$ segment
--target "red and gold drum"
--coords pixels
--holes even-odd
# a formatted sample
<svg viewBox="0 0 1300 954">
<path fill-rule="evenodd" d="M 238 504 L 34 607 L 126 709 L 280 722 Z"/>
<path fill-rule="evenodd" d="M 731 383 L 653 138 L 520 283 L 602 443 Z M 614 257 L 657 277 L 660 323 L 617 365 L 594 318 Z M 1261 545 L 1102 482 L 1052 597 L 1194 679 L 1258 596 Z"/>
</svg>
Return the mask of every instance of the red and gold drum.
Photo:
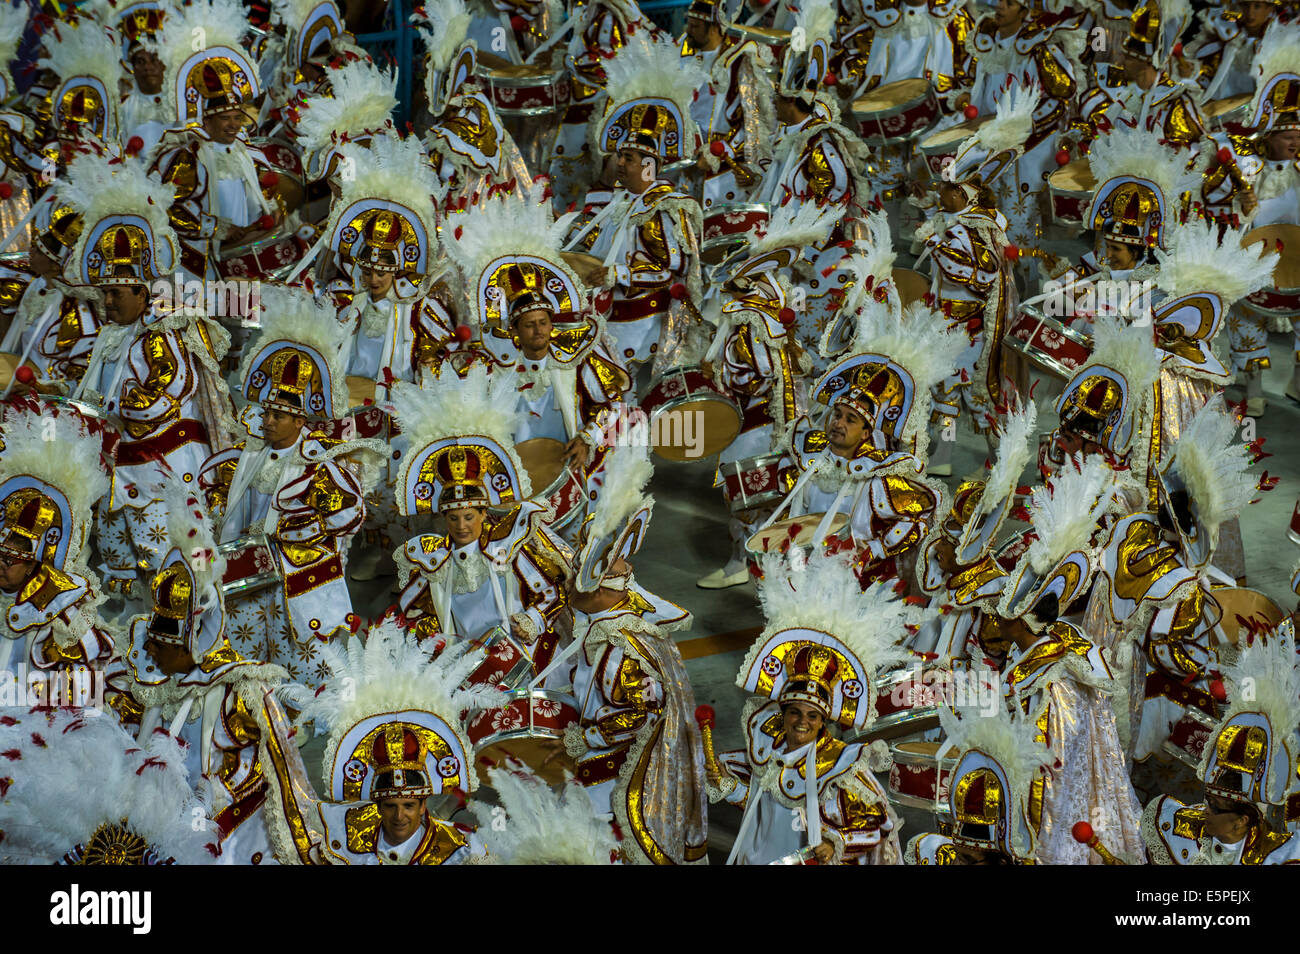
<svg viewBox="0 0 1300 954">
<path fill-rule="evenodd" d="M 778 504 L 788 491 L 780 476 L 783 454 L 768 454 L 719 465 L 719 473 L 723 482 L 723 493 L 731 513 L 738 514 Z"/>
<path fill-rule="evenodd" d="M 744 241 L 747 233 L 756 228 L 765 225 L 769 218 L 769 208 L 762 204 L 719 204 L 711 206 L 705 210 L 703 221 L 703 231 L 701 243 L 701 257 L 707 264 L 718 264 L 738 245 Z"/>
<path fill-rule="evenodd" d="M 498 114 L 504 117 L 533 117 L 557 113 L 570 102 L 571 88 L 565 70 L 555 70 L 533 64 L 511 64 L 493 68 L 479 67 L 477 77 L 484 84 Z"/>
<path fill-rule="evenodd" d="M 909 741 L 891 744 L 890 751 L 893 761 L 888 780 L 889 797 L 895 804 L 943 814 L 951 813 L 948 801 L 949 785 L 957 760 L 955 751 L 939 759 L 940 742 Z"/>
<path fill-rule="evenodd" d="M 516 444 L 515 449 L 530 478 L 534 499 L 547 502 L 556 515 L 549 525 L 554 530 L 563 529 L 582 513 L 585 491 L 582 470 L 567 466 L 565 459 L 565 443 L 549 438 L 533 438 Z"/>
<path fill-rule="evenodd" d="M 924 77 L 898 81 L 875 88 L 852 103 L 851 111 L 857 121 L 859 134 L 873 145 L 890 145 L 914 140 L 929 131 L 939 119 L 940 111 L 934 88 Z"/>
<path fill-rule="evenodd" d="M 1024 355 L 1028 360 L 1042 371 L 1065 380 L 1073 376 L 1074 372 L 1087 363 L 1091 355 L 1093 344 L 1090 336 L 1045 315 L 1035 307 L 1026 305 L 1008 327 L 1004 340 L 1006 346 Z"/>
<path fill-rule="evenodd" d="M 268 537 L 263 534 L 257 534 L 219 545 L 216 550 L 227 562 L 221 585 L 222 594 L 226 598 L 240 597 L 283 582 L 283 571 L 279 556 Z"/>
<path fill-rule="evenodd" d="M 753 25 L 730 24 L 727 28 L 728 34 L 742 41 L 752 39 L 761 45 L 769 47 L 772 51 L 773 57 L 773 69 L 779 71 L 785 49 L 790 44 L 791 35 L 790 31 L 780 30 L 768 27 Z"/>
<path fill-rule="evenodd" d="M 917 149 L 922 155 L 933 178 L 939 180 L 943 178 L 946 166 L 954 158 L 961 143 L 975 132 L 993 116 L 980 116 L 928 134 L 918 142 Z"/>
<path fill-rule="evenodd" d="M 757 555 L 768 553 L 782 553 L 791 547 L 803 548 L 812 544 L 815 533 L 825 513 L 811 513 L 803 516 L 782 518 L 752 535 L 746 543 L 746 550 Z M 837 534 L 848 522 L 848 513 L 836 513 L 830 521 L 829 535 Z"/>
<path fill-rule="evenodd" d="M 1162 745 L 1163 750 L 1195 770 L 1199 766 L 1205 747 L 1212 738 L 1217 724 L 1215 720 L 1198 709 L 1188 707 L 1181 718 L 1171 727 L 1170 736 Z"/>
<path fill-rule="evenodd" d="M 1251 131 L 1242 124 L 1249 121 L 1248 113 L 1253 94 L 1245 93 L 1208 102 L 1201 107 L 1202 114 L 1211 128 L 1219 128 L 1235 135 L 1246 135 Z"/>
<path fill-rule="evenodd" d="M 466 679 L 467 683 L 498 686 L 503 689 L 516 690 L 525 685 L 531 676 L 533 668 L 532 660 L 505 627 L 497 626 L 471 643 L 474 647 L 486 649 L 486 660 Z"/>
<path fill-rule="evenodd" d="M 1054 221 L 1061 224 L 1078 225 L 1083 222 L 1097 185 L 1086 158 L 1078 158 L 1048 175 L 1048 188 L 1052 204 L 1052 216 Z"/>
<path fill-rule="evenodd" d="M 559 754 L 548 762 L 547 758 L 555 751 L 554 742 L 562 742 L 565 729 L 580 720 L 575 698 L 566 694 L 543 690 L 518 690 L 502 694 L 503 706 L 481 712 L 469 722 L 468 735 L 474 748 L 480 779 L 486 783 L 486 768 L 514 759 L 529 767 L 548 783 L 554 785 L 562 782 L 565 770 L 574 775 L 575 765 L 560 746 Z"/>
<path fill-rule="evenodd" d="M 1300 226 L 1287 224 L 1274 224 L 1253 229 L 1243 237 L 1242 244 L 1245 248 L 1263 241 L 1266 249 L 1278 251 L 1280 258 L 1274 270 L 1274 283 L 1272 288 L 1262 289 L 1246 297 L 1242 303 L 1249 310 L 1273 317 L 1292 319 L 1300 316 Z"/>
<path fill-rule="evenodd" d="M 735 403 L 719 391 L 698 365 L 672 367 L 653 380 L 639 403 L 648 420 L 654 453 L 664 459 L 675 461 L 697 460 L 717 454 L 731 444 L 740 432 L 743 421 L 742 411 Z"/>
</svg>

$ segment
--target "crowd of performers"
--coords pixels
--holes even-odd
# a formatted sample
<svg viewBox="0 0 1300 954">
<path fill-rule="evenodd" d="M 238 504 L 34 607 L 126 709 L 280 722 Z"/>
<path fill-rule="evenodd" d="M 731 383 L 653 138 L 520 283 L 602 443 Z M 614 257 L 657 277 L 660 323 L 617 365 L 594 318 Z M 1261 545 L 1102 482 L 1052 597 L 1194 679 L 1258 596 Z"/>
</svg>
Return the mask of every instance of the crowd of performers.
<svg viewBox="0 0 1300 954">
<path fill-rule="evenodd" d="M 745 864 L 1277 864 L 1300 860 L 1300 668 L 1290 610 L 1247 586 L 1241 511 L 1278 480 L 1257 466 L 1270 333 L 1293 335 L 1296 369 L 1285 395 L 1300 399 L 1300 23 L 1289 1 L 1085 0 L 692 0 L 677 38 L 625 0 L 431 0 L 411 17 L 421 37 L 411 62 L 384 62 L 360 48 L 333 0 L 0 3 L 0 603 L 0 862 L 189 864 L 702 863 L 710 859 L 710 804 L 734 805 L 731 845 L 714 832 L 714 860 Z M 732 553 L 698 587 L 756 585 L 764 623 L 739 669 L 742 749 L 714 752 L 714 712 L 697 700 L 675 637 L 692 615 L 633 574 L 653 513 L 650 478 L 710 458 Z M 953 449 L 964 430 L 987 455 L 977 472 L 953 478 Z M 415 90 L 410 122 L 397 123 L 399 77 Z M 320 773 L 308 772 L 301 748 L 323 739 Z M 1280 527 L 1249 542 L 1286 547 Z"/>
</svg>

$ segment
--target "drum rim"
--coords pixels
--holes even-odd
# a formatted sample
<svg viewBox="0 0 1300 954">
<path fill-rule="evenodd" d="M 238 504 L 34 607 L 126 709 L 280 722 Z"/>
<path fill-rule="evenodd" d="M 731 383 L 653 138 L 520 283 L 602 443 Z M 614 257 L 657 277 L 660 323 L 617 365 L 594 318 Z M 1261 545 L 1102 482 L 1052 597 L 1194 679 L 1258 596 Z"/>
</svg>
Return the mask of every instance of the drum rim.
<svg viewBox="0 0 1300 954">
<path fill-rule="evenodd" d="M 766 212 L 770 216 L 771 210 L 769 205 L 764 203 L 716 203 L 704 211 L 704 221 L 707 222 L 710 216 L 716 214 L 724 214 L 720 210 L 754 212 L 759 211 Z"/>
<path fill-rule="evenodd" d="M 751 534 L 746 540 L 745 546 L 747 551 L 758 555 L 778 553 L 781 551 L 772 549 L 764 550 L 751 547 L 751 543 L 760 535 L 772 531 L 778 527 L 788 527 L 793 520 L 803 520 L 816 525 L 825 516 L 825 512 L 814 514 L 808 514 L 795 517 L 784 517 L 768 526 Z M 833 533 L 847 524 L 849 515 L 840 512 L 836 515 L 845 518 L 837 525 L 832 525 L 829 532 Z"/>
<path fill-rule="evenodd" d="M 747 24 L 740 24 L 732 23 L 727 26 L 727 32 L 735 36 L 762 37 L 774 41 L 773 45 L 782 40 L 788 43 L 792 35 L 791 31 L 780 31 L 773 28 Z"/>
<path fill-rule="evenodd" d="M 778 464 L 786 455 L 783 453 L 774 453 L 765 455 L 756 455 L 751 457 L 738 459 L 731 462 L 723 462 L 719 464 L 719 472 L 727 473 L 726 468 L 732 468 L 737 467 L 742 464 L 764 460 L 774 459 Z"/>
<path fill-rule="evenodd" d="M 897 763 L 934 765 L 951 769 L 956 767 L 958 759 L 956 754 L 947 755 L 940 757 L 935 754 L 924 754 L 900 749 L 902 745 L 931 744 L 937 746 L 933 752 L 937 753 L 942 746 L 942 742 L 930 742 L 926 740 L 908 739 L 890 741 L 889 746 L 892 760 Z"/>
<path fill-rule="evenodd" d="M 1068 381 L 1079 369 L 1070 369 L 1062 363 L 1055 359 L 1029 347 L 1029 343 L 1007 335 L 1004 339 L 1004 344 L 1021 354 L 1032 363 L 1037 363 L 1041 370 L 1063 378 Z"/>
</svg>

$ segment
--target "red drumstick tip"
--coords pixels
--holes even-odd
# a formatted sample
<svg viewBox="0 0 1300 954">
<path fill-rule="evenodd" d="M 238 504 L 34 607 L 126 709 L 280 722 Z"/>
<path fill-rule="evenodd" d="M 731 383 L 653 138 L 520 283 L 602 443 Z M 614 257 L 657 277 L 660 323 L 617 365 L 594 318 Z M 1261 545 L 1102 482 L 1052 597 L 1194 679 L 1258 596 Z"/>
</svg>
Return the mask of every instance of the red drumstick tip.
<svg viewBox="0 0 1300 954">
<path fill-rule="evenodd" d="M 131 136 L 126 145 L 126 150 L 128 154 L 133 156 L 139 153 L 144 148 L 144 142 L 141 136 Z"/>
<path fill-rule="evenodd" d="M 725 155 L 726 151 L 725 145 L 720 141 L 715 141 L 710 144 L 710 153 L 714 156 L 719 158 Z"/>
<path fill-rule="evenodd" d="M 676 282 L 670 286 L 669 291 L 670 296 L 677 301 L 685 298 L 687 293 L 687 289 L 685 284 L 681 282 Z"/>
<path fill-rule="evenodd" d="M 1221 679 L 1216 679 L 1210 682 L 1209 687 L 1210 694 L 1216 701 L 1221 703 L 1227 701 L 1227 692 L 1224 683 Z"/>
<path fill-rule="evenodd" d="M 32 367 L 25 365 L 20 365 L 14 373 L 15 379 L 21 383 L 28 385 L 32 384 L 35 380 L 35 376 Z"/>
<path fill-rule="evenodd" d="M 794 310 L 788 307 L 783 307 L 778 313 L 778 318 L 781 323 L 787 327 L 794 323 L 796 316 Z"/>
<path fill-rule="evenodd" d="M 1069 151 L 1065 149 L 1060 149 L 1054 156 L 1058 166 L 1066 166 L 1070 161 L 1070 155 Z"/>
<path fill-rule="evenodd" d="M 969 104 L 963 108 L 963 116 L 968 120 L 973 120 L 978 117 L 979 113 L 977 108 L 973 104 Z"/>
<path fill-rule="evenodd" d="M 259 228 L 264 231 L 273 228 L 275 224 L 275 220 L 274 216 L 268 213 L 260 217 L 258 221 Z"/>
<path fill-rule="evenodd" d="M 1087 821 L 1082 821 L 1075 823 L 1071 830 L 1072 835 L 1075 840 L 1080 843 L 1088 843 L 1093 839 L 1094 835 L 1093 827 Z"/>
<path fill-rule="evenodd" d="M 465 343 L 471 340 L 473 336 L 473 330 L 468 326 L 462 324 L 457 326 L 455 330 L 455 337 L 460 343 Z"/>
<path fill-rule="evenodd" d="M 1222 147 L 1215 153 L 1219 163 L 1226 165 L 1232 160 L 1232 153 L 1230 149 L 1226 147 Z"/>
<path fill-rule="evenodd" d="M 712 706 L 705 704 L 701 704 L 695 710 L 694 716 L 696 723 L 702 727 L 708 726 L 713 727 L 715 718 L 715 711 Z"/>
</svg>

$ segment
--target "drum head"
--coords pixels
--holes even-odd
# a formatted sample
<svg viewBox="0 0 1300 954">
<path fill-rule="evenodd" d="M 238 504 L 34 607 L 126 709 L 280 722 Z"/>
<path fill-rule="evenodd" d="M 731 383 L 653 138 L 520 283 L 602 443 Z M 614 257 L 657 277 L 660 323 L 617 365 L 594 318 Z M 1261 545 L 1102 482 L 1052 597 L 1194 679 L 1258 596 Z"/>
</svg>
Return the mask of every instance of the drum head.
<svg viewBox="0 0 1300 954">
<path fill-rule="evenodd" d="M 814 513 L 798 517 L 787 517 L 752 535 L 747 542 L 746 547 L 750 552 L 758 554 L 769 553 L 780 553 L 787 540 L 790 546 L 805 547 L 810 544 L 824 513 Z M 838 513 L 831 518 L 830 533 L 836 533 L 847 524 L 848 514 Z"/>
<path fill-rule="evenodd" d="M 898 291 L 902 303 L 904 307 L 923 298 L 930 291 L 930 280 L 915 270 L 904 268 L 892 268 L 892 279 Z"/>
<path fill-rule="evenodd" d="M 0 388 L 7 388 L 12 380 L 15 372 L 20 362 L 20 356 L 15 354 L 0 352 Z"/>
<path fill-rule="evenodd" d="M 1080 158 L 1072 161 L 1049 175 L 1049 183 L 1055 188 L 1070 192 L 1094 192 L 1097 184 L 1086 158 Z"/>
<path fill-rule="evenodd" d="M 1274 224 L 1253 229 L 1242 238 L 1242 247 L 1248 247 L 1259 242 L 1264 242 L 1267 250 L 1274 250 L 1280 241 L 1282 248 L 1279 257 L 1279 261 L 1274 270 L 1274 287 L 1279 290 L 1288 289 L 1300 289 L 1300 226 L 1289 224 Z"/>
<path fill-rule="evenodd" d="M 539 495 L 550 488 L 565 471 L 564 457 L 566 444 L 549 438 L 534 438 L 517 444 L 515 448 L 528 475 L 535 495 Z"/>
<path fill-rule="evenodd" d="M 1271 599 L 1258 591 L 1242 587 L 1230 587 L 1214 590 L 1211 594 L 1222 611 L 1220 626 L 1232 646 L 1242 646 L 1248 634 L 1266 632 L 1273 629 L 1285 619 L 1287 614 Z"/>
<path fill-rule="evenodd" d="M 955 147 L 973 134 L 986 122 L 993 116 L 981 116 L 971 120 L 967 120 L 953 126 L 934 132 L 921 140 L 920 145 L 922 151 L 929 152 L 939 150 L 943 147 Z"/>
<path fill-rule="evenodd" d="M 511 759 L 521 762 L 531 769 L 551 787 L 563 784 L 566 770 L 572 777 L 577 775 L 576 763 L 561 747 L 558 755 L 547 764 L 542 764 L 554 749 L 555 739 L 532 737 L 520 737 L 493 743 L 479 750 L 476 755 L 480 784 L 490 785 L 486 770 L 493 765 L 504 768 L 506 760 Z"/>
<path fill-rule="evenodd" d="M 929 759 L 935 759 L 941 743 L 932 741 L 906 741 L 894 743 L 893 748 L 900 752 Z"/>
<path fill-rule="evenodd" d="M 851 110 L 854 114 L 873 114 L 902 105 L 923 96 L 929 86 L 929 81 L 923 78 L 913 78 L 890 83 L 870 91 L 852 103 Z"/>
<path fill-rule="evenodd" d="M 655 442 L 654 453 L 664 459 L 678 462 L 698 460 L 717 454 L 731 444 L 740 432 L 742 420 L 734 404 L 722 397 L 703 394 L 692 400 L 684 401 L 662 409 L 652 416 L 652 432 Z"/>
<path fill-rule="evenodd" d="M 1251 101 L 1253 94 L 1246 93 L 1209 102 L 1202 107 L 1204 115 L 1208 118 L 1217 118 L 1233 111 L 1247 104 Z"/>
<path fill-rule="evenodd" d="M 364 406 L 368 400 L 372 402 L 375 398 L 376 382 L 372 379 L 360 376 L 348 375 L 346 379 L 349 396 L 349 408 L 356 408 Z"/>
<path fill-rule="evenodd" d="M 571 252 L 561 252 L 561 257 L 591 289 L 602 287 L 605 283 L 606 270 L 603 260 L 587 253 Z"/>
</svg>

